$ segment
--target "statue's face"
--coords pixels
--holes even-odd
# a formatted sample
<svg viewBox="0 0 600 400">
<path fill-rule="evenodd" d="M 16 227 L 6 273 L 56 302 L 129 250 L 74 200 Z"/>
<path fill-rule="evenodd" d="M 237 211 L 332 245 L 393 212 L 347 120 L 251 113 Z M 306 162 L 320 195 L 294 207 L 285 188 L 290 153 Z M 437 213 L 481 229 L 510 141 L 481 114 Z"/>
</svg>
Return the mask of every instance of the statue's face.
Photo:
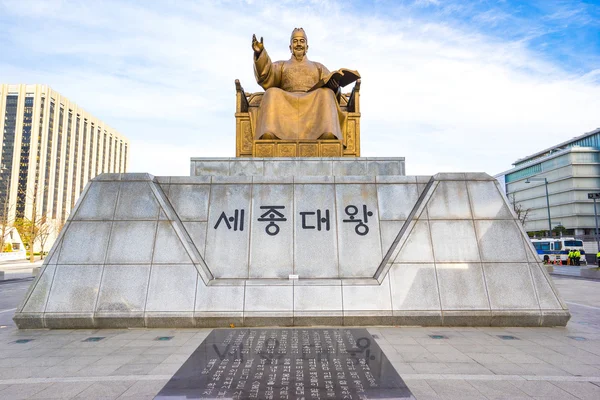
<svg viewBox="0 0 600 400">
<path fill-rule="evenodd" d="M 307 52 L 308 48 L 307 40 L 305 36 L 301 33 L 297 33 L 292 37 L 290 45 L 290 50 L 296 59 L 301 60 Z"/>
</svg>

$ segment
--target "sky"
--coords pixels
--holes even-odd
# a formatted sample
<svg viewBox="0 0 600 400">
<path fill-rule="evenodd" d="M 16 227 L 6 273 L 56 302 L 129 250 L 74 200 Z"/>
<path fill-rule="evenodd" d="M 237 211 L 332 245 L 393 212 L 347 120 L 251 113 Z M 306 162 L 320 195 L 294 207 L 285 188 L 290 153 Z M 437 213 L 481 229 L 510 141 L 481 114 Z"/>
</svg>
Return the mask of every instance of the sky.
<svg viewBox="0 0 600 400">
<path fill-rule="evenodd" d="M 294 27 L 304 27 L 309 41 L 308 59 L 321 62 L 331 70 L 345 67 L 361 73 L 361 155 L 365 157 L 405 157 L 407 175 L 428 175 L 440 172 L 479 171 L 495 174 L 507 170 L 518 159 L 600 127 L 600 0 L 542 0 L 520 1 L 505 0 L 307 1 L 280 1 L 104 0 L 0 0 L 0 83 L 46 83 L 130 139 L 131 153 L 129 172 L 148 172 L 154 175 L 189 175 L 189 157 L 235 157 L 235 78 L 250 92 L 260 91 L 253 74 L 251 39 L 253 33 L 262 38 L 272 60 L 289 59 L 289 36 Z"/>
</svg>

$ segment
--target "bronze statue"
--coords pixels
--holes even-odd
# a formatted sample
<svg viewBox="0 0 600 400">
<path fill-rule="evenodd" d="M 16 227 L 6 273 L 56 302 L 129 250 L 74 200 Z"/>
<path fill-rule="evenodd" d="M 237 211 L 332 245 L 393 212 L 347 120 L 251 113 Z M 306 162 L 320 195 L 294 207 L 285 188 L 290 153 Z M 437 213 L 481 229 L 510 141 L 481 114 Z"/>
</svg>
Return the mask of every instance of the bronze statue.
<svg viewBox="0 0 600 400">
<path fill-rule="evenodd" d="M 254 52 L 254 70 L 257 83 L 266 91 L 261 103 L 256 124 L 254 139 L 310 140 L 323 139 L 337 139 L 342 140 L 346 122 L 346 114 L 342 112 L 336 98 L 340 93 L 339 88 L 360 78 L 357 72 L 345 69 L 331 72 L 322 64 L 308 60 L 306 55 L 308 48 L 307 36 L 302 28 L 297 28 L 292 31 L 289 48 L 292 55 L 289 60 L 272 62 L 264 46 L 262 36 L 259 42 L 253 34 L 252 45 Z"/>
</svg>

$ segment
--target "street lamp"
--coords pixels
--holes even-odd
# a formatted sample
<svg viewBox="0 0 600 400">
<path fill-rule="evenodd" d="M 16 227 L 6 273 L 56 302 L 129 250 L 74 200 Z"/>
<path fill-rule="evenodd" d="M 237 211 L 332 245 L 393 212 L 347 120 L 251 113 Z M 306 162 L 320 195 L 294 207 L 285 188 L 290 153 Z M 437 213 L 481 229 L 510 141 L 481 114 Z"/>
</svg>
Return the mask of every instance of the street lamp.
<svg viewBox="0 0 600 400">
<path fill-rule="evenodd" d="M 524 182 L 527 184 L 531 183 L 531 181 L 544 181 L 545 185 L 546 195 L 547 204 L 548 220 L 549 232 L 549 236 L 552 236 L 551 220 L 550 211 L 549 197 L 548 190 L 548 182 L 547 178 L 526 178 L 528 179 Z"/>
</svg>

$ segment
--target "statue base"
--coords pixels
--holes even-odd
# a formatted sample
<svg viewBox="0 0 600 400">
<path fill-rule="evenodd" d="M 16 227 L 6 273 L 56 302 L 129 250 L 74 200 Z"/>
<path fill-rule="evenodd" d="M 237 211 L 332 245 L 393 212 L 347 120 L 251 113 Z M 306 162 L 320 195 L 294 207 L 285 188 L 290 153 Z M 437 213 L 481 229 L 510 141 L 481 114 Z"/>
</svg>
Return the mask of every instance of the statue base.
<svg viewBox="0 0 600 400">
<path fill-rule="evenodd" d="M 154 177 L 148 174 L 104 174 L 92 180 L 87 186 L 14 318 L 19 328 L 221 327 L 237 326 L 392 325 L 471 326 L 564 326 L 571 316 L 495 179 L 485 173 L 448 173 L 431 176 L 404 176 L 404 158 L 242 159 L 192 159 L 191 177 Z"/>
</svg>

